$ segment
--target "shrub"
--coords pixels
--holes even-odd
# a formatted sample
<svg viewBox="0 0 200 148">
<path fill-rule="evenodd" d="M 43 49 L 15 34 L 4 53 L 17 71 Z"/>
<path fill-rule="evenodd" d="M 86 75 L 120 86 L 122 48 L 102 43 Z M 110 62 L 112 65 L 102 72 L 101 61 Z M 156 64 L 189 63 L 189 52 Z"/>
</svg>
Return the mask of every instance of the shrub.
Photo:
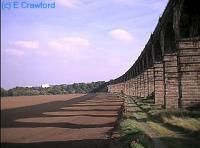
<svg viewBox="0 0 200 148">
<path fill-rule="evenodd" d="M 2 88 L 1 89 L 1 97 L 4 97 L 8 95 L 8 94 L 7 90 L 6 90 Z"/>
</svg>

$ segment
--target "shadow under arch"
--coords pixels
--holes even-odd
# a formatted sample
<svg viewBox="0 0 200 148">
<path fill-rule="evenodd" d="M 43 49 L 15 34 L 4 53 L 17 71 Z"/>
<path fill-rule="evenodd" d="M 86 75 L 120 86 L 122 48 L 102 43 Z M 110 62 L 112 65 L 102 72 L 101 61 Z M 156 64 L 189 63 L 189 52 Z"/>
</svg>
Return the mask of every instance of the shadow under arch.
<svg viewBox="0 0 200 148">
<path fill-rule="evenodd" d="M 172 15 L 170 21 L 166 24 L 164 32 L 164 53 L 167 54 L 176 52 L 176 47 L 175 34 L 173 26 L 173 18 Z"/>
<path fill-rule="evenodd" d="M 163 55 L 161 47 L 160 42 L 159 40 L 155 40 L 154 45 L 153 43 L 154 47 L 154 56 L 155 60 L 154 58 L 155 62 L 157 62 L 162 61 Z"/>
<path fill-rule="evenodd" d="M 180 37 L 183 38 L 198 37 L 200 34 L 200 16 L 199 1 L 192 1 L 191 3 L 191 0 L 184 0 L 181 7 L 180 14 L 180 20 L 179 24 L 180 30 Z"/>
</svg>

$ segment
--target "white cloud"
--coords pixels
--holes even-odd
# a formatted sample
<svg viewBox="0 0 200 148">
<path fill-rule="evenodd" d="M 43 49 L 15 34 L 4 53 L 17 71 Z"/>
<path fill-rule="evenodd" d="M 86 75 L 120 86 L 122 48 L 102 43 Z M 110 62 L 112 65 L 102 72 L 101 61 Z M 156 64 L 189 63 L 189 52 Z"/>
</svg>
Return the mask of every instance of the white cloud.
<svg viewBox="0 0 200 148">
<path fill-rule="evenodd" d="M 56 0 L 56 4 L 57 3 L 65 7 L 72 8 L 76 8 L 81 4 L 80 0 Z"/>
<path fill-rule="evenodd" d="M 42 48 L 39 46 L 39 42 L 37 41 L 13 41 L 15 42 L 10 42 L 7 49 L 4 49 L 4 51 L 8 54 L 18 56 L 23 56 L 29 54 L 34 54 L 42 56 L 44 56 L 48 54 L 48 51 L 47 50 Z"/>
<path fill-rule="evenodd" d="M 58 48 L 66 49 L 70 50 L 77 49 L 77 48 L 90 46 L 90 42 L 86 39 L 78 37 L 65 37 L 67 38 L 63 38 L 58 40 L 52 41 L 48 44 L 50 44 L 50 46 Z"/>
<path fill-rule="evenodd" d="M 90 42 L 86 39 L 78 37 L 66 37 L 68 38 L 63 38 L 63 41 L 68 44 L 72 44 L 78 46 L 89 46 L 90 44 Z"/>
<path fill-rule="evenodd" d="M 54 56 L 55 55 L 62 56 L 66 57 L 66 56 L 70 58 L 74 56 L 81 58 L 89 57 L 87 55 L 88 53 L 92 53 L 93 50 L 91 50 L 89 40 L 79 37 L 64 37 L 66 38 L 57 39 L 47 43 L 48 47 L 44 45 L 42 46 L 41 47 L 38 41 L 18 41 L 10 42 L 10 43 L 7 49 L 4 50 L 4 52 L 10 55 L 20 56 L 29 55 L 34 55 L 45 56 L 50 55 Z"/>
<path fill-rule="evenodd" d="M 57 55 L 65 56 L 67 55 L 68 57 L 73 56 L 77 56 L 81 57 L 82 56 L 87 54 L 85 53 L 91 52 L 90 45 L 90 44 L 89 40 L 79 37 L 67 37 L 63 38 L 49 42 L 49 44 L 52 48 L 54 53 L 59 54 Z"/>
<path fill-rule="evenodd" d="M 33 49 L 35 49 L 39 48 L 39 42 L 37 41 L 16 41 L 12 43 L 11 44 L 19 48 Z"/>
<path fill-rule="evenodd" d="M 133 36 L 131 35 L 132 34 L 127 31 L 122 29 L 114 29 L 116 30 L 111 30 L 109 33 L 112 37 L 121 41 L 128 42 L 132 42 L 133 40 Z"/>
<path fill-rule="evenodd" d="M 22 57 L 25 53 L 21 50 L 17 49 L 12 48 L 14 49 L 4 49 L 4 53 L 5 52 L 8 54 L 20 57 L 21 55 Z"/>
</svg>

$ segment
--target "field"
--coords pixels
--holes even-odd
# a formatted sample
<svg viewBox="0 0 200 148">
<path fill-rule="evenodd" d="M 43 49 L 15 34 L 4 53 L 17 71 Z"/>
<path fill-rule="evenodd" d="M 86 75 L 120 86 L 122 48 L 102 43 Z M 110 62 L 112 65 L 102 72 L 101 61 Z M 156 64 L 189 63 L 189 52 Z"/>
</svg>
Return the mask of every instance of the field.
<svg viewBox="0 0 200 148">
<path fill-rule="evenodd" d="M 109 94 L 100 94 L 82 94 L 66 95 L 44 96 L 16 97 L 1 98 L 1 142 L 3 147 L 21 147 L 27 147 L 31 148 L 35 147 L 39 148 L 46 147 L 51 148 L 55 147 L 64 148 L 77 148 L 81 147 L 88 148 L 106 148 L 109 144 L 109 137 L 111 132 L 114 127 L 118 117 L 118 112 L 120 109 L 122 102 L 120 99 L 113 95 Z"/>
</svg>

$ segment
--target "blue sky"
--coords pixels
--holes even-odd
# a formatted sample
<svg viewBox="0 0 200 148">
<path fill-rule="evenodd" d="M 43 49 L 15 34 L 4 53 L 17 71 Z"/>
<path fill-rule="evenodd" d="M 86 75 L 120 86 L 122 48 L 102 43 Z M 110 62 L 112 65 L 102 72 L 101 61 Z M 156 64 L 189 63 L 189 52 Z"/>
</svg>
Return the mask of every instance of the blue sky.
<svg viewBox="0 0 200 148">
<path fill-rule="evenodd" d="M 2 24 L 1 27 L 1 81 L 1 86 L 8 89 L 17 86 L 39 86 L 44 83 L 55 84 L 59 84 L 79 82 L 88 82 L 102 80 L 107 81 L 116 78 L 124 73 L 130 68 L 141 52 L 148 40 L 150 35 L 154 30 L 159 18 L 163 12 L 168 0 L 54 0 L 45 1 L 43 0 L 29 0 L 29 2 L 56 2 L 56 9 L 18 9 L 2 10 L 1 17 Z M 5 3 L 10 0 L 4 0 Z M 23 0 L 16 0 L 20 2 Z"/>
</svg>

